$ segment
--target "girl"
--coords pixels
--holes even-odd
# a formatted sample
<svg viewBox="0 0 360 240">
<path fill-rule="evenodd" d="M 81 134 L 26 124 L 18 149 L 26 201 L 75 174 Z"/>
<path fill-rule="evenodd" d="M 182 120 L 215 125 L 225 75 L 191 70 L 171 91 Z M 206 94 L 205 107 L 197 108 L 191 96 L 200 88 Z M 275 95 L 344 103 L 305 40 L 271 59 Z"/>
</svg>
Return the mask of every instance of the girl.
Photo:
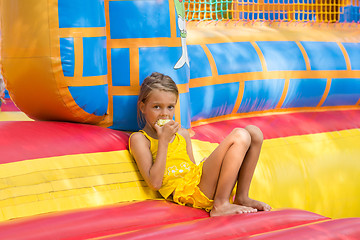
<svg viewBox="0 0 360 240">
<path fill-rule="evenodd" d="M 129 148 L 138 166 L 140 172 L 149 187 L 160 192 L 165 199 L 172 197 L 173 201 L 179 204 L 205 209 L 210 212 L 210 216 L 216 216 L 240 213 L 248 213 L 260 210 L 268 211 L 272 208 L 264 203 L 249 198 L 248 194 L 251 181 L 259 156 L 263 139 L 261 130 L 254 126 L 248 126 L 243 129 L 234 129 L 219 145 L 209 157 L 198 165 L 195 164 L 190 136 L 187 130 L 180 128 L 179 124 L 173 120 L 175 106 L 177 102 L 179 93 L 176 85 L 170 77 L 159 73 L 154 73 L 145 79 L 141 86 L 137 105 L 139 118 L 145 125 L 143 129 L 131 135 L 129 141 Z M 229 198 L 237 181 L 237 185 L 234 203 L 230 203 Z M 159 120 L 169 120 L 165 125 L 160 126 Z"/>
</svg>

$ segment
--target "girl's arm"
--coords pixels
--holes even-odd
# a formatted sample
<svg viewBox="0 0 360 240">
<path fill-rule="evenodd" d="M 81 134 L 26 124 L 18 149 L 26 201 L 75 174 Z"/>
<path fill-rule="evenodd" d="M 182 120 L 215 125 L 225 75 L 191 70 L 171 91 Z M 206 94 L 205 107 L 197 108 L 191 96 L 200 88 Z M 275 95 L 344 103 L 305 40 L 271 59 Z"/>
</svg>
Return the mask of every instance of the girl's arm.
<svg viewBox="0 0 360 240">
<path fill-rule="evenodd" d="M 159 143 L 159 147 L 157 157 L 153 164 L 152 155 L 150 151 L 150 143 L 148 139 L 144 135 L 140 133 L 136 133 L 131 136 L 130 141 L 131 152 L 136 162 L 140 172 L 145 181 L 150 188 L 154 190 L 159 190 L 162 184 L 163 177 L 166 165 L 166 161 L 167 145 Z"/>
<path fill-rule="evenodd" d="M 187 153 L 191 161 L 195 164 L 196 164 L 193 153 L 193 151 L 190 135 L 188 131 L 188 130 L 182 128 L 179 130 L 179 134 L 183 136 L 185 138 L 186 142 L 186 147 Z"/>
</svg>

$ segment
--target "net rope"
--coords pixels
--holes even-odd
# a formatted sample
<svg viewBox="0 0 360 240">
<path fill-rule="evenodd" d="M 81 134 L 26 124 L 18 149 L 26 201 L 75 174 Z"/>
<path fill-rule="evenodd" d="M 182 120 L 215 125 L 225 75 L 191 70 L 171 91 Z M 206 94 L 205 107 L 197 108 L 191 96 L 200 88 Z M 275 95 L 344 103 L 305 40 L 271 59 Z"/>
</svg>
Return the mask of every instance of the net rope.
<svg viewBox="0 0 360 240">
<path fill-rule="evenodd" d="M 343 22 L 354 22 L 359 23 L 360 19 L 360 9 L 359 5 L 360 0 L 184 0 L 186 11 L 186 17 L 188 21 L 222 20 L 249 21 L 286 21 L 309 22 L 324 22 L 328 23 Z"/>
</svg>

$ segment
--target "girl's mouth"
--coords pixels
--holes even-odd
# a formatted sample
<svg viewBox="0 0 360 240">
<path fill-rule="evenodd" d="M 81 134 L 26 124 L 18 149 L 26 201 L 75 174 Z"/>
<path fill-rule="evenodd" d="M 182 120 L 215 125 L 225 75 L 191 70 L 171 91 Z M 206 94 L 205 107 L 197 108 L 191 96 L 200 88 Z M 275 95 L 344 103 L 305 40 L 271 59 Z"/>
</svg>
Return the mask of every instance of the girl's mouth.
<svg viewBox="0 0 360 240">
<path fill-rule="evenodd" d="M 161 127 L 163 126 L 170 121 L 172 120 L 168 119 L 160 119 L 156 122 L 156 124 Z"/>
</svg>

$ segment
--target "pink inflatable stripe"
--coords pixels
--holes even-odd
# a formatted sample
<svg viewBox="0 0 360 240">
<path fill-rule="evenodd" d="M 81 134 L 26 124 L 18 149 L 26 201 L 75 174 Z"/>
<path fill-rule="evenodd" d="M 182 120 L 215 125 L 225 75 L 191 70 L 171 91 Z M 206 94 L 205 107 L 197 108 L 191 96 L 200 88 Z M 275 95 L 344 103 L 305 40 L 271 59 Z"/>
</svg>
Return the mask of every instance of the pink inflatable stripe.
<svg viewBox="0 0 360 240">
<path fill-rule="evenodd" d="M 5 103 L 1 104 L 1 107 L 0 108 L 2 112 L 20 112 L 20 111 L 14 103 L 10 98 L 5 98 Z"/>
<path fill-rule="evenodd" d="M 104 207 L 67 212 L 48 214 L 6 222 L 0 225 L 0 239 L 20 240 L 21 239 L 32 240 L 53 239 L 56 235 L 57 239 L 75 240 L 102 237 L 102 239 L 204 239 L 200 236 L 211 236 L 211 239 L 226 239 L 234 237 L 243 237 L 292 227 L 327 220 L 327 218 L 317 214 L 301 210 L 287 209 L 275 211 L 233 215 L 210 218 L 208 213 L 202 210 L 182 206 L 162 200 L 151 200 L 125 204 L 121 204 Z"/>
<path fill-rule="evenodd" d="M 0 224 L 0 239 L 22 240 L 36 240 L 63 239 L 84 239 L 124 232 L 130 232 L 136 230 L 181 222 L 193 221 L 199 219 L 209 217 L 208 213 L 202 210 L 182 206 L 162 200 L 151 200 L 129 203 L 117 204 L 109 206 L 65 212 L 53 213 L 9 221 Z"/>
<path fill-rule="evenodd" d="M 290 239 L 294 240 L 313 239 L 341 239 L 345 240 L 346 239 L 351 240 L 360 239 L 360 218 L 345 218 L 343 219 L 337 219 L 299 227 L 288 229 L 282 230 L 277 232 L 273 232 L 253 237 L 252 240 L 262 240 L 269 239 L 286 240 Z"/>
<path fill-rule="evenodd" d="M 257 125 L 263 132 L 265 139 L 277 138 L 298 135 L 302 135 L 343 130 L 349 129 L 360 128 L 360 110 L 340 110 L 338 111 L 310 112 L 279 114 L 275 115 L 254 117 L 233 119 L 200 125 L 192 128 L 195 134 L 192 138 L 206 141 L 219 143 L 230 133 L 233 128 L 240 127 L 242 128 L 248 125 Z"/>
<path fill-rule="evenodd" d="M 126 150 L 128 145 L 128 138 L 129 134 L 122 132 L 90 125 L 61 122 L 25 121 L 23 122 L 0 122 L 0 130 L 1 134 L 0 143 L 0 154 L 1 152 L 0 164 L 25 160 L 32 159 L 58 156 L 74 154 L 115 151 L 118 150 Z"/>
</svg>

